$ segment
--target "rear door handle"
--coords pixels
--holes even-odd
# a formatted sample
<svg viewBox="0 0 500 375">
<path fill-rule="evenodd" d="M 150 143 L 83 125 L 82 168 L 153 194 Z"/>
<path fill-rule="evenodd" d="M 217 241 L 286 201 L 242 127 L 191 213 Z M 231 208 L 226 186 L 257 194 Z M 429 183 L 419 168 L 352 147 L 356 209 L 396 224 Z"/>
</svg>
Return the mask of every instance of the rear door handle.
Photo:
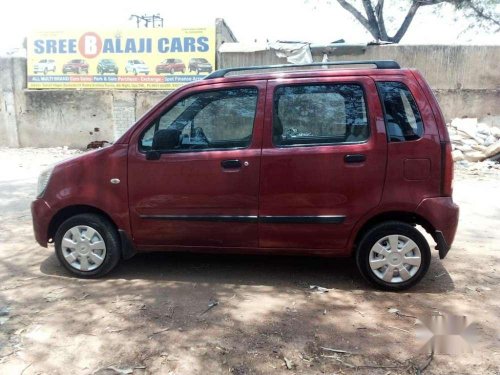
<svg viewBox="0 0 500 375">
<path fill-rule="evenodd" d="M 221 164 L 222 168 L 227 169 L 238 169 L 242 167 L 242 164 L 240 160 L 234 159 L 230 159 L 232 160 L 225 160 L 221 161 Z"/>
<path fill-rule="evenodd" d="M 366 160 L 366 156 L 363 154 L 347 154 L 349 155 L 345 155 L 344 158 L 345 163 L 360 163 L 365 161 Z"/>
</svg>

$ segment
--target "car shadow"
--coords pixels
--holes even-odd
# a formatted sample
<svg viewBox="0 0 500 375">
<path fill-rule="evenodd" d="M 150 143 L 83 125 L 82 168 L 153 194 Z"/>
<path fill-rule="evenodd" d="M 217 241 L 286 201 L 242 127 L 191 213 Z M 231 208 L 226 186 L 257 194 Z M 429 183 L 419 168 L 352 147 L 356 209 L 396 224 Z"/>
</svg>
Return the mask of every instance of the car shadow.
<svg viewBox="0 0 500 375">
<path fill-rule="evenodd" d="M 294 256 L 248 255 L 176 253 L 141 253 L 126 261 L 122 261 L 119 266 L 103 279 L 108 280 L 149 280 L 171 282 L 183 282 L 217 284 L 250 285 L 268 286 L 301 289 L 315 285 L 330 289 L 349 290 L 375 290 L 360 275 L 352 258 L 334 258 Z M 414 293 L 444 293 L 454 289 L 453 281 L 441 262 L 434 256 L 428 273 L 420 283 L 405 292 Z M 41 262 L 40 270 L 43 274 L 71 278 L 75 277 L 60 265 L 54 253 Z"/>
</svg>

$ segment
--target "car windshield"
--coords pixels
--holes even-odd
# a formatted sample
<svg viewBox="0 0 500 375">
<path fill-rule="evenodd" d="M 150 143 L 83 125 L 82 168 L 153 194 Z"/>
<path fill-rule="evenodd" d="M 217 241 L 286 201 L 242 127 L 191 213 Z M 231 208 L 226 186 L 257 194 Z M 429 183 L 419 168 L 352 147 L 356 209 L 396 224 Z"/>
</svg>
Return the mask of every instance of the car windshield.
<svg viewBox="0 0 500 375">
<path fill-rule="evenodd" d="M 100 61 L 103 63 L 109 64 L 113 63 L 113 60 L 108 59 L 104 59 Z"/>
<path fill-rule="evenodd" d="M 145 63 L 141 60 L 132 60 L 132 63 L 135 64 L 143 64 Z"/>
<path fill-rule="evenodd" d="M 202 63 L 208 63 L 208 62 L 207 60 L 203 58 L 198 58 L 200 59 L 194 59 L 195 62 Z"/>
</svg>

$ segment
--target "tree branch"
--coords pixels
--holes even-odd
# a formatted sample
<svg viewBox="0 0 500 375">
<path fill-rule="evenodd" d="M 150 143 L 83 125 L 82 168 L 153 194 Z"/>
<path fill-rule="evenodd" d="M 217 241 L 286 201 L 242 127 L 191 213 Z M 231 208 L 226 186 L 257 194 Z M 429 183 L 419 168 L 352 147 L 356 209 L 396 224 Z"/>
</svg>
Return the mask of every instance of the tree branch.
<svg viewBox="0 0 500 375">
<path fill-rule="evenodd" d="M 412 3 L 412 4 L 406 16 L 399 29 L 394 36 L 389 38 L 389 41 L 396 43 L 400 43 L 399 42 L 402 38 L 408 29 L 417 11 L 421 5 L 421 1 L 417 0 Z"/>
<path fill-rule="evenodd" d="M 337 0 L 338 3 L 346 10 L 350 13 L 365 27 L 376 40 L 379 40 L 379 36 L 378 27 L 374 30 L 368 21 L 368 19 L 363 16 L 354 6 L 347 1 L 345 0 Z"/>
<path fill-rule="evenodd" d="M 486 9 L 482 8 L 476 4 L 472 1 L 471 1 L 469 5 L 469 6 L 478 18 L 485 20 L 499 27 L 496 31 L 497 32 L 500 30 L 500 20 L 496 19 L 492 14 L 488 14 L 485 10 Z"/>
<path fill-rule="evenodd" d="M 371 25 L 372 29 L 376 30 L 377 31 L 377 35 L 376 39 L 377 41 L 381 39 L 380 31 L 376 16 L 372 5 L 371 0 L 362 0 L 362 2 L 365 12 L 367 16 L 368 23 Z"/>
<path fill-rule="evenodd" d="M 386 40 L 388 39 L 387 30 L 386 32 L 385 22 L 383 14 L 384 0 L 378 0 L 378 2 L 375 8 L 375 11 L 378 22 L 381 39 L 382 40 Z"/>
</svg>

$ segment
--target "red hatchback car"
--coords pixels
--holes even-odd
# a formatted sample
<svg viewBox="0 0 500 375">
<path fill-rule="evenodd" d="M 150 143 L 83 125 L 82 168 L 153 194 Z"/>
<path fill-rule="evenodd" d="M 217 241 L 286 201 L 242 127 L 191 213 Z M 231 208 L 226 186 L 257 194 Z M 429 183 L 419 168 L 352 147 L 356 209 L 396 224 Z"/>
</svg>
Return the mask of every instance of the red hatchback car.
<svg viewBox="0 0 500 375">
<path fill-rule="evenodd" d="M 64 64 L 62 70 L 63 74 L 67 74 L 69 72 L 80 74 L 84 73 L 88 74 L 89 70 L 89 66 L 87 62 L 85 60 L 81 59 L 73 59 Z"/>
<path fill-rule="evenodd" d="M 143 251 L 195 251 L 316 255 L 323 256 L 354 256 L 361 274 L 378 287 L 390 290 L 401 290 L 416 284 L 427 272 L 432 257 L 429 244 L 416 226 L 421 226 L 433 237 L 441 259 L 445 257 L 454 239 L 458 221 L 458 207 L 452 200 L 453 166 L 450 141 L 441 111 L 429 87 L 417 70 L 403 69 L 394 61 L 322 63 L 313 70 L 283 71 L 225 77 L 228 72 L 269 67 L 218 70 L 202 80 L 186 85 L 167 96 L 111 146 L 65 161 L 42 173 L 39 180 L 38 197 L 31 206 L 37 242 L 44 247 L 53 242 L 60 262 L 72 273 L 81 277 L 96 277 L 109 273 L 121 260 Z M 344 65 L 339 69 L 320 68 L 327 65 Z"/>
<path fill-rule="evenodd" d="M 180 72 L 185 73 L 186 67 L 182 60 L 178 59 L 166 59 L 156 66 L 156 74 L 167 73 L 173 74 L 176 72 Z"/>
</svg>

